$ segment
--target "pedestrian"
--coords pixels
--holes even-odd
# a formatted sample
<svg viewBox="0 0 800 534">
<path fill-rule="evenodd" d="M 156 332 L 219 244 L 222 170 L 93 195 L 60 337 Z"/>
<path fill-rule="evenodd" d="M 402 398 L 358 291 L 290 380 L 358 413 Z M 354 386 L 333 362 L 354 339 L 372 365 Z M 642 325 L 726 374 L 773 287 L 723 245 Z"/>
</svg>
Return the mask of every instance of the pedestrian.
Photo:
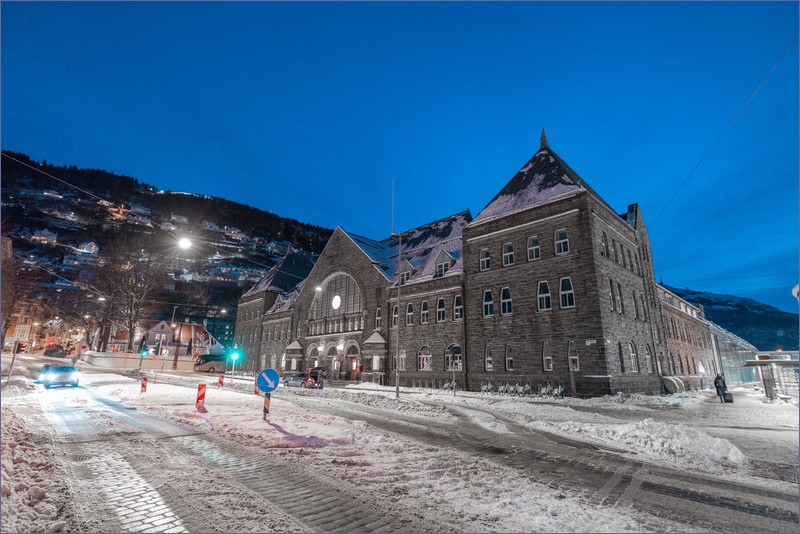
<svg viewBox="0 0 800 534">
<path fill-rule="evenodd" d="M 714 381 L 714 386 L 718 395 L 720 399 L 721 403 L 724 403 L 724 393 L 728 390 L 723 376 L 718 372 Z"/>
<path fill-rule="evenodd" d="M 263 414 L 263 420 L 267 422 L 267 415 L 269 414 L 269 410 L 271 394 L 269 393 L 265 393 L 264 399 Z"/>
<path fill-rule="evenodd" d="M 324 385 L 323 375 L 320 372 L 319 377 L 318 383 L 318 387 L 321 391 L 323 389 Z"/>
</svg>

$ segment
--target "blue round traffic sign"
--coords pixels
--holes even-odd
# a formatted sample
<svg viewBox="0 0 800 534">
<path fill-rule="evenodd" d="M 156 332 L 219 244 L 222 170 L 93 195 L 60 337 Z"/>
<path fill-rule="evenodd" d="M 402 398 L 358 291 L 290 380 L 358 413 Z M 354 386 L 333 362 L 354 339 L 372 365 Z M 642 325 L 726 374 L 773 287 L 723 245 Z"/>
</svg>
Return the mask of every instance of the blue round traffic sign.
<svg viewBox="0 0 800 534">
<path fill-rule="evenodd" d="M 258 389 L 265 393 L 273 392 L 280 384 L 280 377 L 278 373 L 275 369 L 269 368 L 261 371 L 257 377 L 257 383 Z"/>
</svg>

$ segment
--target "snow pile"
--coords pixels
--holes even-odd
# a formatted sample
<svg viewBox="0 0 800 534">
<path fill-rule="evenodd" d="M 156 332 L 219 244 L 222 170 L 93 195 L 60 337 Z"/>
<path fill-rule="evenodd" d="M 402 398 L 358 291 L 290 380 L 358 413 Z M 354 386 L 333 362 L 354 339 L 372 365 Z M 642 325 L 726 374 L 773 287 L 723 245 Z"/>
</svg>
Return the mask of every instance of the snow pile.
<svg viewBox="0 0 800 534">
<path fill-rule="evenodd" d="M 616 425 L 581 424 L 577 425 L 566 423 L 556 425 L 559 429 L 579 438 L 605 442 L 654 459 L 666 460 L 672 463 L 678 460 L 684 465 L 713 470 L 715 466 L 726 466 L 739 467 L 746 464 L 746 456 L 726 439 L 712 437 L 704 432 L 681 424 L 670 424 L 658 423 L 649 418 L 642 421 Z"/>
<path fill-rule="evenodd" d="M 58 532 L 63 530 L 65 526 L 62 515 L 67 501 L 67 490 L 59 480 L 63 480 L 63 475 L 55 464 L 51 449 L 46 444 L 49 439 L 45 439 L 26 428 L 23 422 L 8 407 L 2 406 L 2 483 L 0 491 L 2 495 L 2 518 L 3 532 Z"/>
</svg>

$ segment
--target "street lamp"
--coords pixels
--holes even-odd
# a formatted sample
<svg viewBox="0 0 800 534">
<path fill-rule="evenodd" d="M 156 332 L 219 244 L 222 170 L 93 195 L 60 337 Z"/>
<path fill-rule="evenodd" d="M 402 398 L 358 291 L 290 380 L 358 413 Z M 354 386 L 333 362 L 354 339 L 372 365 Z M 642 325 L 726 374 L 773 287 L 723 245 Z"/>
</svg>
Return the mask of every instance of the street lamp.
<svg viewBox="0 0 800 534">
<path fill-rule="evenodd" d="M 239 355 L 238 351 L 234 350 L 230 355 L 230 357 L 232 361 L 231 376 L 231 380 L 233 380 L 233 377 L 235 369 L 235 365 L 237 358 L 238 360 Z"/>
<path fill-rule="evenodd" d="M 399 400 L 400 393 L 399 384 L 399 372 L 401 352 L 401 340 L 400 335 L 402 322 L 401 317 L 405 317 L 405 313 L 401 315 L 401 292 L 402 278 L 399 272 L 402 261 L 402 233 L 391 235 L 398 238 L 398 260 L 396 273 L 397 277 L 397 306 L 398 310 L 397 317 L 397 343 L 395 367 L 395 376 L 396 396 Z"/>
<path fill-rule="evenodd" d="M 186 250 L 192 247 L 192 241 L 188 238 L 184 237 L 178 240 L 178 246 L 182 249 Z"/>
</svg>

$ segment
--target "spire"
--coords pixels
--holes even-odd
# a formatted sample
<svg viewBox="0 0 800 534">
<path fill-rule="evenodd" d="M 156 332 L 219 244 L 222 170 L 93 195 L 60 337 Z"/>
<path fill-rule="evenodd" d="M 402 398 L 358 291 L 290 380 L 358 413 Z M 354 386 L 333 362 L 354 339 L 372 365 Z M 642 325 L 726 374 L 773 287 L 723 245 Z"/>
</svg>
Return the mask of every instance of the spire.
<svg viewBox="0 0 800 534">
<path fill-rule="evenodd" d="M 549 145 L 544 128 L 543 127 L 540 142 L 540 150 L 549 149 Z"/>
</svg>

